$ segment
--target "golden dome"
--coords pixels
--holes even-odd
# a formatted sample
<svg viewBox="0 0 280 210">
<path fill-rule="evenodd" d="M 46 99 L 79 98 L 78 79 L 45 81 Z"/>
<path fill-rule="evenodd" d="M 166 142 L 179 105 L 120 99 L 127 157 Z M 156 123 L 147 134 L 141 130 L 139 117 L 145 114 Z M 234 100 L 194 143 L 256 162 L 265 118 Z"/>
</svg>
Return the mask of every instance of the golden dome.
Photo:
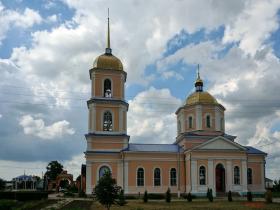
<svg viewBox="0 0 280 210">
<path fill-rule="evenodd" d="M 214 97 L 210 94 L 207 92 L 195 92 L 193 93 L 189 96 L 188 97 L 186 101 L 186 105 L 203 104 L 218 104 L 218 103 Z"/>
<path fill-rule="evenodd" d="M 105 54 L 98 56 L 95 60 L 93 64 L 93 68 L 107 69 L 118 70 L 123 71 L 123 67 L 122 63 L 118 58 L 111 54 L 106 54 L 105 52 Z"/>
</svg>

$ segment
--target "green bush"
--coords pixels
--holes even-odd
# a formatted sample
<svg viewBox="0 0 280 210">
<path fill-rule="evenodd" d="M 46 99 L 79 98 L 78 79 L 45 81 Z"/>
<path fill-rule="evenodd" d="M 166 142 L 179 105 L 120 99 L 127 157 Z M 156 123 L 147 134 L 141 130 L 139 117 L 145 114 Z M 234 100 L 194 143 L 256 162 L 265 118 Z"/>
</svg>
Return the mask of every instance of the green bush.
<svg viewBox="0 0 280 210">
<path fill-rule="evenodd" d="M 138 197 L 137 196 L 129 195 L 125 195 L 125 199 L 131 200 L 138 199 Z"/>
<path fill-rule="evenodd" d="M 267 190 L 265 194 L 265 199 L 267 203 L 272 203 L 273 201 L 272 193 L 271 190 Z"/>
<path fill-rule="evenodd" d="M 88 197 L 87 196 L 84 191 L 81 190 L 79 193 L 79 197 L 84 198 Z"/>
<path fill-rule="evenodd" d="M 75 197 L 75 194 L 69 191 L 65 191 L 67 192 L 64 192 L 64 197 Z"/>
<path fill-rule="evenodd" d="M 14 200 L 15 198 L 15 192 L 7 191 L 3 192 L 5 191 L 0 191 L 0 200 L 3 199 L 7 199 Z"/>
<path fill-rule="evenodd" d="M 153 193 L 149 193 L 151 194 L 148 194 L 149 199 L 158 200 L 165 199 L 165 195 L 163 194 Z"/>
<path fill-rule="evenodd" d="M 247 194 L 247 201 L 251 202 L 253 199 L 252 192 L 248 191 Z"/>
<path fill-rule="evenodd" d="M 12 210 L 15 206 L 16 208 L 17 203 L 16 201 L 10 200 L 1 200 L 0 203 L 0 210 Z"/>
<path fill-rule="evenodd" d="M 228 193 L 228 201 L 231 202 L 232 202 L 232 192 L 230 190 Z"/>
<path fill-rule="evenodd" d="M 15 199 L 19 201 L 23 201 L 36 200 L 46 199 L 48 198 L 48 194 L 47 192 L 31 191 L 30 192 L 26 191 L 22 191 L 20 192 L 16 192 L 15 195 Z"/>
<path fill-rule="evenodd" d="M 168 188 L 165 195 L 165 199 L 167 203 L 170 203 L 171 201 L 171 193 L 169 188 Z"/>
<path fill-rule="evenodd" d="M 146 189 L 143 197 L 144 204 L 145 203 L 149 202 L 148 201 L 148 194 Z"/>
<path fill-rule="evenodd" d="M 192 202 L 192 196 L 190 192 L 187 194 L 186 200 L 187 198 L 188 202 Z"/>
</svg>

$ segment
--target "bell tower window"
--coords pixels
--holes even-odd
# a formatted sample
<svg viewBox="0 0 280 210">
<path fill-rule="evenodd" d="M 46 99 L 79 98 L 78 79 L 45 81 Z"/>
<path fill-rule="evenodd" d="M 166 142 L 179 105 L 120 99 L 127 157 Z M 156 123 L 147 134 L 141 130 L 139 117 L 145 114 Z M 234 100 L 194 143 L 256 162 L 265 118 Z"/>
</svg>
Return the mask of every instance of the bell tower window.
<svg viewBox="0 0 280 210">
<path fill-rule="evenodd" d="M 104 97 L 109 98 L 113 97 L 112 96 L 111 83 L 112 82 L 108 79 L 106 79 L 104 82 Z"/>
<path fill-rule="evenodd" d="M 192 128 L 193 126 L 193 119 L 191 115 L 188 119 L 189 128 Z"/>
<path fill-rule="evenodd" d="M 106 111 L 103 116 L 103 131 L 112 131 L 112 114 L 108 111 Z"/>
<path fill-rule="evenodd" d="M 211 120 L 210 115 L 207 115 L 206 120 L 206 127 L 209 128 L 211 127 Z"/>
</svg>

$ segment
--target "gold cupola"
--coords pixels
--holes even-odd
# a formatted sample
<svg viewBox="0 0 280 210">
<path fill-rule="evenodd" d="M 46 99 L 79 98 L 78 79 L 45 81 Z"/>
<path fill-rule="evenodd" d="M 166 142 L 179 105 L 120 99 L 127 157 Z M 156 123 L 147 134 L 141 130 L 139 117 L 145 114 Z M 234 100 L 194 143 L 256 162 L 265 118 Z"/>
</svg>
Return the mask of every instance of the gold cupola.
<svg viewBox="0 0 280 210">
<path fill-rule="evenodd" d="M 218 104 L 217 100 L 210 94 L 208 92 L 204 91 L 203 90 L 203 81 L 200 77 L 199 69 L 199 65 L 198 64 L 197 77 L 197 78 L 194 85 L 195 85 L 196 91 L 190 95 L 188 97 L 186 100 L 186 105 L 203 104 Z"/>
<path fill-rule="evenodd" d="M 97 57 L 93 63 L 93 68 L 100 69 L 118 70 L 123 71 L 123 67 L 122 63 L 119 58 L 118 58 L 112 54 L 112 50 L 110 46 L 110 33 L 109 14 L 109 8 L 108 10 L 108 19 L 107 38 L 107 45 L 105 51 L 105 53 Z"/>
</svg>

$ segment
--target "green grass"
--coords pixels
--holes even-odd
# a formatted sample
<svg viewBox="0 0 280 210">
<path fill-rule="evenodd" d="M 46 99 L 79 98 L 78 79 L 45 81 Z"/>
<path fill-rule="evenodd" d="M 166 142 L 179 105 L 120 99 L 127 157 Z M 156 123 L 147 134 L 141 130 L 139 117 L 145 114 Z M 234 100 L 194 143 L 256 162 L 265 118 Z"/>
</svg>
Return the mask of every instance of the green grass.
<svg viewBox="0 0 280 210">
<path fill-rule="evenodd" d="M 118 206 L 113 206 L 110 210 L 172 210 L 223 210 L 221 209 L 230 210 L 254 210 L 258 209 L 267 210 L 280 210 L 280 204 L 272 203 L 274 204 L 266 204 L 265 202 L 257 201 L 252 202 L 240 201 L 235 201 L 231 202 L 225 201 L 215 201 L 211 204 L 208 200 L 197 199 L 192 202 L 188 202 L 184 200 L 182 201 L 174 201 L 170 203 L 166 203 L 165 201 L 151 201 L 147 203 L 143 203 L 142 201 L 128 201 L 128 205 L 120 207 Z M 91 210 L 104 210 L 105 208 L 96 202 L 92 205 Z M 83 209 L 85 210 L 89 210 L 91 209 Z"/>
</svg>

